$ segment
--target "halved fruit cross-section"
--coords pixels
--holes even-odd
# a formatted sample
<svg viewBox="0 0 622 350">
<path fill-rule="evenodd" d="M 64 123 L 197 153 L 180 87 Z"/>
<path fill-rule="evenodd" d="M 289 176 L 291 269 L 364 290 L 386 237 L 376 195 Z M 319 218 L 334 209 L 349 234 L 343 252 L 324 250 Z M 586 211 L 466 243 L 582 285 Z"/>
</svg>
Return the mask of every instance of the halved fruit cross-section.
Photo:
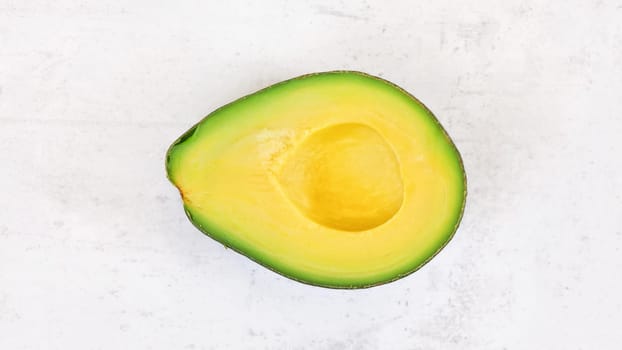
<svg viewBox="0 0 622 350">
<path fill-rule="evenodd" d="M 400 88 L 382 79 L 358 72 L 337 71 L 306 75 L 277 84 L 233 102 L 211 113 L 173 143 L 167 154 L 166 166 L 169 179 L 179 189 L 187 215 L 195 226 L 214 239 L 276 272 L 304 283 L 333 288 L 364 288 L 392 281 L 418 269 L 440 251 L 452 237 L 461 219 L 466 197 L 466 178 L 459 153 L 439 122 L 423 104 Z"/>
</svg>

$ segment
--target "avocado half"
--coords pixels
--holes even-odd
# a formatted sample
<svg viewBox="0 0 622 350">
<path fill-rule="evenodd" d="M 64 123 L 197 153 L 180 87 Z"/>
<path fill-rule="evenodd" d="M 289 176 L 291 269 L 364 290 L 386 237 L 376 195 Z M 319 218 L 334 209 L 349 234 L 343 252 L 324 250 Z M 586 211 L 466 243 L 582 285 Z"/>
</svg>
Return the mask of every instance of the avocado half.
<svg viewBox="0 0 622 350">
<path fill-rule="evenodd" d="M 167 177 L 179 190 L 187 216 L 198 229 L 219 242 L 264 266 L 291 279 L 318 286 L 337 288 L 365 288 L 393 281 L 416 271 L 438 253 L 451 239 L 461 220 L 466 198 L 466 177 L 459 152 L 434 115 L 417 99 L 399 87 L 383 79 L 355 71 L 332 71 L 301 76 L 271 86 L 228 104 L 211 113 L 176 140 L 166 154 Z"/>
</svg>

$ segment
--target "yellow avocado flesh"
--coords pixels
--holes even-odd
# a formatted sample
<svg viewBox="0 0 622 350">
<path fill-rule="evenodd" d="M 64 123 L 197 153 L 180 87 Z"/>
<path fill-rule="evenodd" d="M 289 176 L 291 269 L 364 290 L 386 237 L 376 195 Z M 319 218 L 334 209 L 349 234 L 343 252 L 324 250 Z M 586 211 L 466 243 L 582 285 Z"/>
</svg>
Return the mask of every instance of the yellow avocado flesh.
<svg viewBox="0 0 622 350">
<path fill-rule="evenodd" d="M 394 280 L 416 270 L 436 254 L 451 238 L 460 220 L 466 196 L 465 176 L 460 157 L 452 142 L 433 115 L 413 97 L 389 82 L 357 72 L 329 72 L 303 76 L 272 86 L 222 107 L 209 115 L 175 142 L 167 154 L 167 169 L 169 178 L 181 193 L 188 216 L 198 228 L 213 238 L 265 266 L 290 278 L 316 285 L 339 288 L 367 287 Z"/>
</svg>

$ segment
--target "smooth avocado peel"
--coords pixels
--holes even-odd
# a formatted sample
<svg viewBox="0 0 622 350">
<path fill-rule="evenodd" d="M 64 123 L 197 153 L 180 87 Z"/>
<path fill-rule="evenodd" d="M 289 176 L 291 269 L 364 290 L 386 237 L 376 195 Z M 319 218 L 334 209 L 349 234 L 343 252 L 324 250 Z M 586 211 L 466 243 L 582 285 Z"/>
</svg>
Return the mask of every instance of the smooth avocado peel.
<svg viewBox="0 0 622 350">
<path fill-rule="evenodd" d="M 313 285 L 335 288 L 365 288 L 396 280 L 417 270 L 438 253 L 449 241 L 459 225 L 466 199 L 466 177 L 459 152 L 434 115 L 414 97 L 388 81 L 359 72 L 335 71 L 306 75 L 282 82 L 241 98 L 214 111 L 176 140 L 167 152 L 166 163 L 168 178 L 179 189 L 187 216 L 198 229 L 214 239 L 270 269 L 292 279 Z"/>
</svg>

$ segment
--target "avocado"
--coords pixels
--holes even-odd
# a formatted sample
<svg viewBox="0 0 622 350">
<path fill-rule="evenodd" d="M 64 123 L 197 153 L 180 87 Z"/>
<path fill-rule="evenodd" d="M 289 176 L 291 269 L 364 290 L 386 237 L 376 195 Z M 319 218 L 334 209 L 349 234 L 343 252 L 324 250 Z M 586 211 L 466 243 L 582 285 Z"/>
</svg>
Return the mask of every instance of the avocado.
<svg viewBox="0 0 622 350">
<path fill-rule="evenodd" d="M 275 272 L 304 283 L 331 288 L 365 288 L 393 281 L 414 272 L 436 255 L 451 239 L 461 220 L 466 198 L 466 177 L 459 152 L 434 115 L 417 99 L 399 87 L 383 79 L 355 71 L 332 71 L 301 76 L 271 86 L 228 104 L 211 113 L 174 142 L 167 152 L 166 167 L 168 177 L 180 192 L 187 216 L 196 227 L 207 235 Z"/>
</svg>

